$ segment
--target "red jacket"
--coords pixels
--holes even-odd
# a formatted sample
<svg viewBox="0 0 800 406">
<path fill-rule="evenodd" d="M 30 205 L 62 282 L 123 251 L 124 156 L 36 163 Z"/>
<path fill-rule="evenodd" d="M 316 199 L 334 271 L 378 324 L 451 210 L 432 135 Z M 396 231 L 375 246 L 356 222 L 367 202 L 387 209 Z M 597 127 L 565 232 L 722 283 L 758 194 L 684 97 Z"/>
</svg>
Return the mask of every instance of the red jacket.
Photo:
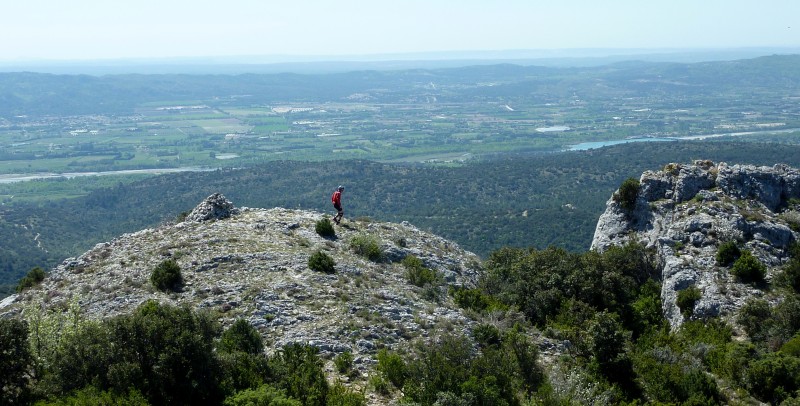
<svg viewBox="0 0 800 406">
<path fill-rule="evenodd" d="M 336 190 L 333 194 L 331 198 L 333 204 L 338 205 L 342 204 L 341 203 L 341 192 L 338 190 Z"/>
</svg>

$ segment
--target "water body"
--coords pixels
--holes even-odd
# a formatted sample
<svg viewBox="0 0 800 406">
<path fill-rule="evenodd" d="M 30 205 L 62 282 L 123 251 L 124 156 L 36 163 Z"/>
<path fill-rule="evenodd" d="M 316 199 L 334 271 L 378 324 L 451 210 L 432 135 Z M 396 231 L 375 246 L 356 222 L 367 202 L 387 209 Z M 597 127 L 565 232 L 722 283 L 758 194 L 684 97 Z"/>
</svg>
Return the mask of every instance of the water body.
<svg viewBox="0 0 800 406">
<path fill-rule="evenodd" d="M 212 171 L 216 168 L 188 167 L 182 167 L 179 168 L 142 169 L 94 172 L 51 173 L 23 174 L 0 174 L 0 184 L 6 184 L 41 179 L 72 178 L 86 176 L 125 175 L 140 174 L 159 174 L 183 172 L 195 172 Z"/>
<path fill-rule="evenodd" d="M 630 138 L 632 139 L 614 140 L 608 141 L 586 142 L 573 145 L 568 148 L 567 151 L 582 151 L 600 148 L 607 146 L 638 142 L 664 142 L 677 141 L 677 138 Z"/>
<path fill-rule="evenodd" d="M 564 151 L 582 151 L 599 148 L 607 146 L 636 142 L 656 142 L 679 141 L 702 140 L 729 136 L 734 137 L 738 136 L 759 135 L 775 134 L 800 132 L 800 129 L 792 129 L 755 131 L 745 132 L 724 133 L 679 137 L 664 137 L 660 138 L 652 137 L 643 137 L 631 138 L 620 140 L 615 140 L 579 143 L 569 147 Z"/>
</svg>

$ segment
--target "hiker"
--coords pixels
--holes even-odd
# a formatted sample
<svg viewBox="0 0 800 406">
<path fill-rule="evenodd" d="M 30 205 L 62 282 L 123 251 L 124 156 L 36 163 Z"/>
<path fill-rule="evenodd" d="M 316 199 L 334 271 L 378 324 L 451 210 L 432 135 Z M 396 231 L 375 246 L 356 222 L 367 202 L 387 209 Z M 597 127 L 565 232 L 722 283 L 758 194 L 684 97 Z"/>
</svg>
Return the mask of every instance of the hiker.
<svg viewBox="0 0 800 406">
<path fill-rule="evenodd" d="M 338 211 L 337 215 L 333 217 L 333 221 L 338 225 L 343 217 L 343 210 L 341 204 L 341 195 L 344 190 L 344 187 L 340 185 L 333 194 L 331 198 L 332 204 L 333 202 L 334 208 Z"/>
</svg>

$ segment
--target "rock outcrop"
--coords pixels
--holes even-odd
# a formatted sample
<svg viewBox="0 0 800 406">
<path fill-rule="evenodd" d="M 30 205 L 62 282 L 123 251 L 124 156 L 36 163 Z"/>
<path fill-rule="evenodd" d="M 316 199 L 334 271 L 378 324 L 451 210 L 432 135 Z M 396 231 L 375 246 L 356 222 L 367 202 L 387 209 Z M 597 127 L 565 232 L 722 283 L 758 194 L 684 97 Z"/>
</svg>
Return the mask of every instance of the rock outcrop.
<svg viewBox="0 0 800 406">
<path fill-rule="evenodd" d="M 768 269 L 766 279 L 770 280 L 781 265 L 786 263 L 789 245 L 798 240 L 800 197 L 800 171 L 783 165 L 763 167 L 696 161 L 692 165 L 670 164 L 660 171 L 646 171 L 639 180 L 640 188 L 634 207 L 627 211 L 612 196 L 598 222 L 591 248 L 602 251 L 609 246 L 635 240 L 657 251 L 663 276 L 662 299 L 664 313 L 674 328 L 685 320 L 675 302 L 678 292 L 691 286 L 697 287 L 702 293 L 702 298 L 694 304 L 693 317 L 725 316 L 734 314 L 748 297 L 764 295 L 762 287 L 749 283 L 743 283 L 732 276 L 728 268 L 718 265 L 715 259 L 719 244 L 733 240 L 743 249 L 749 250 Z"/>
<path fill-rule="evenodd" d="M 463 314 L 447 294 L 448 285 L 475 286 L 480 261 L 478 257 L 461 249 L 454 243 L 409 225 L 363 221 L 346 221 L 336 228 L 336 238 L 322 238 L 315 230 L 315 225 L 325 214 L 304 210 L 237 208 L 222 195 L 216 194 L 204 200 L 183 221 L 120 236 L 112 241 L 98 244 L 80 257 L 68 259 L 52 270 L 42 284 L 6 299 L 0 306 L 0 316 L 21 313 L 26 306 L 62 309 L 76 303 L 86 317 L 105 318 L 130 312 L 149 298 L 171 304 L 211 310 L 225 326 L 240 318 L 247 320 L 260 331 L 272 350 L 294 342 L 308 343 L 319 348 L 326 358 L 348 350 L 354 355 L 356 367 L 365 370 L 373 361 L 378 348 L 397 348 L 442 329 L 467 332 L 474 322 Z M 443 283 L 435 287 L 420 288 L 409 283 L 399 261 L 409 255 L 417 256 L 427 267 L 442 275 Z M 184 283 L 179 292 L 160 292 L 149 282 L 153 269 L 167 259 L 176 260 L 182 272 Z M 368 238 L 380 244 L 385 260 L 375 262 L 358 255 L 351 246 L 355 236 Z M 329 274 L 309 270 L 308 258 L 320 250 L 335 260 L 335 273 Z"/>
<path fill-rule="evenodd" d="M 222 193 L 215 193 L 205 199 L 188 214 L 185 221 L 191 221 L 198 222 L 224 219 L 238 213 L 232 202 L 228 201 Z"/>
</svg>

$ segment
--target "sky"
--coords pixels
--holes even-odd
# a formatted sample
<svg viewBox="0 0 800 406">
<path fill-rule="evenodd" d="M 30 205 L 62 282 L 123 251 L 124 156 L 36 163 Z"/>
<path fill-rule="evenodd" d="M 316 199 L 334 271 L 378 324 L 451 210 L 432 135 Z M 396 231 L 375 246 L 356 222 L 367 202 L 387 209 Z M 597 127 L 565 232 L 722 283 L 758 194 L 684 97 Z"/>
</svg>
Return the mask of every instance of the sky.
<svg viewBox="0 0 800 406">
<path fill-rule="evenodd" d="M 249 56 L 333 56 L 472 51 L 590 49 L 689 49 L 800 46 L 800 0 L 474 0 L 131 0 L 0 0 L 0 61 L 67 60 Z"/>
</svg>

